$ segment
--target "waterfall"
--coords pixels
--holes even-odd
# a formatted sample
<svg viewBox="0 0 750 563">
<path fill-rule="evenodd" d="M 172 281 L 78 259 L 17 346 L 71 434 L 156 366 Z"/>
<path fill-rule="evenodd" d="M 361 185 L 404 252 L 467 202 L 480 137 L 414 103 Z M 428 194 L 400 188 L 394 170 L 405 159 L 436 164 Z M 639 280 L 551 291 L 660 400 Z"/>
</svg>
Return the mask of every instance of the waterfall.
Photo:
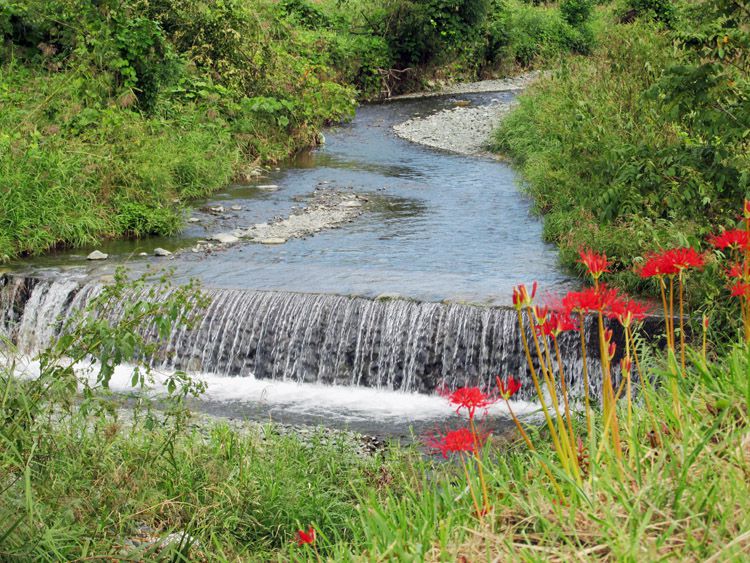
<svg viewBox="0 0 750 563">
<path fill-rule="evenodd" d="M 160 340 L 154 327 L 144 327 L 143 334 L 159 344 L 160 353 L 151 360 L 154 367 L 230 376 L 357 386 L 430 393 L 443 384 L 451 388 L 464 385 L 492 386 L 496 377 L 511 374 L 523 381 L 520 399 L 535 395 L 525 362 L 515 309 L 414 301 L 402 299 L 374 299 L 336 295 L 224 289 L 203 289 L 209 303 L 192 328 L 176 327 L 168 337 Z M 59 334 L 64 320 L 84 307 L 103 287 L 94 281 L 82 284 L 69 280 L 51 280 L 6 276 L 0 278 L 0 330 L 23 354 L 34 355 L 50 345 Z M 574 332 L 560 337 L 566 379 L 573 393 L 582 393 L 581 360 L 578 335 Z M 598 369 L 598 336 L 591 318 L 585 325 L 592 374 Z M 591 394 L 599 396 L 600 378 L 591 377 Z"/>
</svg>

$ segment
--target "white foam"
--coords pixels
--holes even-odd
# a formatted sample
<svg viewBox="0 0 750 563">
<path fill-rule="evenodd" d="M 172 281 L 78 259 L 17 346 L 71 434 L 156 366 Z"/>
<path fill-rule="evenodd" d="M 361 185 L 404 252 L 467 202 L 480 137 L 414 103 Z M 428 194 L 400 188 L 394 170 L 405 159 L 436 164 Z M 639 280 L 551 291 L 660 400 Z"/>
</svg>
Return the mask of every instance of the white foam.
<svg viewBox="0 0 750 563">
<path fill-rule="evenodd" d="M 382 422 L 420 422 L 446 419 L 455 412 L 446 399 L 437 395 L 388 391 L 356 386 L 341 386 L 258 379 L 251 377 L 229 377 L 205 373 L 189 374 L 207 385 L 202 399 L 216 403 L 256 405 L 260 404 L 300 415 L 332 417 L 340 421 L 367 420 Z M 117 392 L 133 392 L 131 382 L 134 366 L 122 365 L 117 367 L 109 385 L 111 390 Z M 39 377 L 39 361 L 23 360 L 16 365 L 16 373 L 21 377 Z M 153 371 L 154 380 L 147 391 L 156 396 L 167 394 L 165 383 L 170 373 Z M 528 416 L 539 411 L 539 404 L 513 400 L 512 407 L 515 414 Z M 80 376 L 95 382 L 95 367 L 90 364 L 81 364 L 76 369 Z M 487 409 L 490 416 L 509 417 L 507 408 L 502 400 Z"/>
</svg>

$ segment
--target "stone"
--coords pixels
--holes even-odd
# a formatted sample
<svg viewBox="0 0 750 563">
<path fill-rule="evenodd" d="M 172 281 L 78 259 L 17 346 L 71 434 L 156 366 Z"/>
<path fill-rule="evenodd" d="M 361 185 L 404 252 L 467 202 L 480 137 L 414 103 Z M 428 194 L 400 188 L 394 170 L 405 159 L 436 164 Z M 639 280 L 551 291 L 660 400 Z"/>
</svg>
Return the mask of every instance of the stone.
<svg viewBox="0 0 750 563">
<path fill-rule="evenodd" d="M 172 256 L 173 253 L 167 250 L 160 247 L 158 247 L 153 250 L 155 256 L 160 257 L 167 257 Z"/>
<path fill-rule="evenodd" d="M 230 209 L 234 211 L 240 211 L 244 208 L 242 206 L 238 205 L 232 205 Z"/>
<path fill-rule="evenodd" d="M 262 190 L 273 191 L 278 190 L 280 186 L 273 184 L 265 184 L 261 185 L 258 185 L 257 188 Z"/>
<path fill-rule="evenodd" d="M 201 221 L 201 219 L 196 217 L 190 217 L 188 220 L 189 223 L 197 223 Z"/>
<path fill-rule="evenodd" d="M 108 254 L 102 252 L 98 250 L 96 250 L 92 252 L 87 256 L 87 260 L 105 260 L 108 258 Z"/>
<path fill-rule="evenodd" d="M 272 238 L 259 239 L 257 242 L 267 245 L 274 245 L 283 244 L 287 242 L 287 239 L 281 238 L 272 237 Z"/>
<path fill-rule="evenodd" d="M 213 207 L 209 207 L 209 210 L 211 213 L 218 214 L 224 213 L 225 209 L 223 206 L 217 206 Z"/>
<path fill-rule="evenodd" d="M 144 257 L 148 256 L 148 253 L 146 252 L 141 252 L 140 251 L 139 256 Z"/>
<path fill-rule="evenodd" d="M 235 236 L 231 234 L 227 233 L 218 233 L 209 237 L 209 240 L 216 241 L 223 244 L 231 244 L 237 242 L 239 239 Z"/>
<path fill-rule="evenodd" d="M 350 208 L 359 207 L 363 206 L 361 202 L 356 200 L 349 200 L 339 203 L 339 207 Z"/>
</svg>

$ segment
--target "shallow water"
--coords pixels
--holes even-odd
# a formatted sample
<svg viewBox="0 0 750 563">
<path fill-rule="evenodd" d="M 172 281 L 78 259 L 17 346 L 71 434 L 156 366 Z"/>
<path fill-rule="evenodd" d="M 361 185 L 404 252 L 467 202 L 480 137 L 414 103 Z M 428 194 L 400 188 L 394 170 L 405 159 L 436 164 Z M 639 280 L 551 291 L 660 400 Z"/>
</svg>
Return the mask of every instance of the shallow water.
<svg viewBox="0 0 750 563">
<path fill-rule="evenodd" d="M 489 158 L 461 156 L 438 151 L 396 138 L 392 125 L 454 105 L 458 98 L 477 104 L 508 102 L 513 93 L 485 93 L 361 106 L 353 122 L 328 130 L 324 147 L 297 156 L 252 185 L 234 185 L 195 205 L 190 215 L 202 221 L 188 224 L 178 236 L 134 241 L 113 241 L 97 247 L 111 255 L 108 261 L 91 263 L 84 259 L 91 249 L 64 251 L 11 265 L 15 271 L 73 277 L 106 274 L 125 262 L 136 272 L 149 266 L 174 267 L 176 279 L 198 278 L 208 287 L 374 296 L 387 294 L 428 301 L 446 300 L 509 305 L 512 287 L 536 279 L 545 290 L 561 292 L 574 282 L 559 269 L 555 248 L 542 242 L 540 221 L 531 214 L 529 202 L 519 193 L 514 172 L 507 164 Z M 221 416 L 345 427 L 380 435 L 406 435 L 410 426 L 421 430 L 457 420 L 440 397 L 392 391 L 198 374 L 209 382 L 209 392 L 197 406 L 204 411 Z M 245 242 L 210 255 L 182 253 L 171 260 L 137 255 L 161 247 L 173 250 L 192 247 L 198 239 L 286 215 L 316 188 L 347 189 L 370 196 L 371 210 L 345 226 L 281 245 L 267 246 Z M 201 206 L 242 206 L 218 218 L 200 211 Z M 502 426 L 503 412 L 497 409 L 489 419 Z M 278 192 L 259 189 L 260 184 L 278 184 Z"/>
<path fill-rule="evenodd" d="M 275 193 L 259 189 L 254 185 L 232 186 L 199 205 L 242 205 L 242 211 L 230 211 L 221 219 L 195 210 L 191 215 L 202 219 L 201 224 L 189 224 L 178 237 L 104 243 L 100 248 L 111 255 L 106 263 L 89 264 L 84 260 L 89 249 L 60 253 L 22 263 L 21 269 L 59 267 L 106 272 L 125 260 L 138 269 L 150 264 L 175 266 L 179 278 L 197 277 L 208 286 L 364 295 L 396 294 L 429 301 L 452 300 L 508 305 L 513 285 L 537 279 L 542 287 L 554 289 L 564 286 L 568 278 L 558 269 L 556 250 L 541 241 L 541 223 L 530 213 L 529 202 L 519 194 L 513 170 L 504 163 L 487 158 L 459 156 L 438 151 L 398 139 L 391 126 L 416 115 L 424 115 L 455 104 L 457 97 L 444 97 L 361 106 L 353 122 L 327 131 L 324 147 L 298 156 L 257 183 L 280 185 Z M 186 253 L 173 260 L 137 257 L 138 252 L 150 252 L 158 245 L 172 250 L 189 247 L 202 237 L 286 215 L 300 202 L 294 199 L 309 194 L 317 187 L 343 188 L 370 195 L 374 209 L 348 225 L 274 247 L 246 242 L 209 256 Z M 509 100 L 511 93 L 461 95 L 477 105 Z"/>
</svg>

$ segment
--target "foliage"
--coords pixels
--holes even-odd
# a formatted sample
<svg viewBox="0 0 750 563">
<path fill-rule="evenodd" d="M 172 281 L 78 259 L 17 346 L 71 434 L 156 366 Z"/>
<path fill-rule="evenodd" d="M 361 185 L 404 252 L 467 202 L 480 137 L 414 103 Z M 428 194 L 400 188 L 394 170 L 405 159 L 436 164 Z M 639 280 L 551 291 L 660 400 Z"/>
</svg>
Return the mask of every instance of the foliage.
<svg viewBox="0 0 750 563">
<path fill-rule="evenodd" d="M 616 282 L 633 290 L 641 287 L 629 264 L 653 249 L 673 245 L 696 245 L 714 224 L 730 224 L 747 191 L 748 166 L 747 107 L 747 50 L 741 41 L 732 44 L 731 58 L 725 58 L 721 28 L 738 29 L 742 15 L 734 13 L 734 18 L 707 16 L 708 25 L 691 30 L 714 29 L 715 35 L 703 35 L 704 42 L 694 42 L 684 31 L 672 32 L 644 23 L 618 26 L 608 31 L 609 39 L 589 59 L 570 59 L 553 75 L 543 79 L 520 100 L 520 108 L 503 123 L 497 136 L 498 146 L 516 157 L 538 210 L 545 215 L 545 236 L 560 245 L 564 262 L 572 264 L 579 247 L 591 246 L 603 249 L 616 261 Z M 697 280 L 706 294 L 715 294 L 710 281 Z M 683 46 L 675 59 L 674 40 L 680 38 Z M 706 14 L 713 2 L 705 2 L 701 13 Z"/>
<path fill-rule="evenodd" d="M 591 0 L 563 0 L 560 4 L 560 10 L 565 21 L 573 27 L 579 27 L 587 23 L 591 16 L 593 6 Z"/>
<path fill-rule="evenodd" d="M 674 24 L 676 18 L 677 12 L 674 0 L 627 0 L 626 5 L 631 18 L 633 16 L 660 22 L 670 27 Z"/>
<path fill-rule="evenodd" d="M 147 319 L 163 331 L 189 319 L 182 315 L 193 290 L 167 290 L 144 279 L 131 284 L 120 277 L 67 332 L 70 336 L 45 356 L 51 360 L 63 351 L 92 353 L 102 360 L 95 379 L 85 379 L 60 361 L 45 361 L 36 380 L 13 376 L 13 352 L 0 373 L 0 470 L 5 478 L 0 494 L 0 557 L 10 560 L 45 560 L 101 558 L 220 560 L 360 560 L 430 560 L 537 559 L 540 554 L 565 560 L 591 556 L 633 560 L 709 558 L 732 560 L 744 554 L 750 495 L 746 474 L 750 467 L 747 372 L 750 368 L 750 349 L 738 344 L 712 357 L 690 350 L 684 374 L 675 380 L 668 361 L 636 338 L 641 366 L 657 386 L 643 386 L 631 412 L 618 406 L 627 446 L 620 461 L 608 444 L 597 450 L 584 445 L 579 459 L 585 482 L 579 487 L 556 468 L 548 432 L 531 421 L 522 421 L 533 451 L 516 434 L 492 438 L 479 450 L 471 434 L 439 445 L 471 457 L 472 465 L 434 460 L 415 446 L 393 446 L 376 456 L 361 455 L 350 438 L 317 433 L 307 438 L 280 434 L 273 425 L 233 427 L 226 423 L 167 417 L 149 409 L 130 419 L 103 386 L 116 363 L 145 351 L 134 337 Z M 448 396 L 447 414 L 457 406 L 467 409 L 473 425 L 479 412 L 499 397 L 459 389 Z M 188 540 L 167 545 L 165 541 L 128 548 L 126 539 L 142 536 L 145 525 L 158 540 L 173 532 Z M 607 269 L 607 262 L 590 253 L 582 258 L 593 273 Z M 569 418 L 574 434 L 585 434 L 588 425 L 581 411 Z M 594 405 L 590 413 L 593 427 L 606 428 L 608 419 Z M 546 463 L 565 492 L 562 500 L 547 472 L 538 469 Z M 507 398 L 517 390 L 518 383 L 506 379 L 501 393 Z M 103 322 L 106 311 L 123 311 L 120 323 Z M 678 418 L 666 383 L 672 381 L 681 410 Z M 87 385 L 89 381 L 100 382 L 78 396 L 72 383 Z M 297 530 L 306 530 L 313 542 L 294 542 Z M 148 381 L 135 372 L 137 387 Z M 196 383 L 186 378 L 187 392 Z"/>
</svg>

